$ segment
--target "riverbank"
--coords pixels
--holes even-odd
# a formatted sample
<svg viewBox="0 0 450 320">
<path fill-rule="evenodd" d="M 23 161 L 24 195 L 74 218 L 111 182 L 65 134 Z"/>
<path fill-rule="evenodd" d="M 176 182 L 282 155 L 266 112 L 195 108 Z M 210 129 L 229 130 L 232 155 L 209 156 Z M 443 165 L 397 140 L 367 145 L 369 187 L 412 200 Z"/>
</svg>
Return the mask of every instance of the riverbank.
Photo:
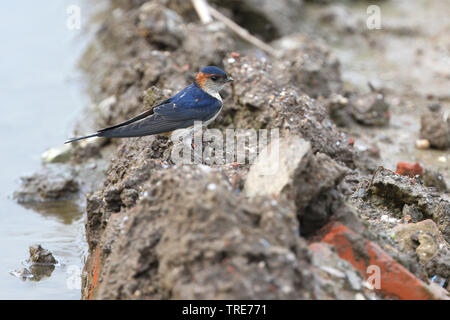
<svg viewBox="0 0 450 320">
<path fill-rule="evenodd" d="M 418 33 L 414 25 L 405 25 L 395 12 L 405 8 L 402 0 L 395 5 L 386 0 L 385 30 L 373 31 L 364 29 L 364 4 L 319 5 L 297 1 L 265 2 L 263 7 L 250 0 L 240 7 L 231 2 L 210 1 L 225 14 L 279 50 L 283 57 L 274 58 L 244 42 L 219 21 L 202 26 L 190 2 L 166 1 L 118 1 L 102 14 L 102 26 L 80 63 L 87 76 L 93 105 L 75 130 L 76 136 L 127 120 L 181 89 L 193 79 L 192 75 L 205 65 L 219 65 L 235 79 L 223 92 L 224 108 L 211 127 L 222 129 L 278 129 L 280 136 L 276 175 L 262 174 L 275 155 L 268 152 L 261 153 L 254 164 L 234 162 L 210 165 L 205 157 L 200 165 L 178 165 L 173 160 L 173 144 L 167 137 L 157 136 L 119 140 L 93 139 L 74 145 L 70 150 L 70 162 L 76 172 L 87 162 L 109 163 L 104 182 L 87 195 L 86 235 L 90 252 L 83 271 L 82 299 L 448 299 L 450 246 L 450 205 L 445 184 L 448 180 L 448 150 L 416 150 L 416 136 L 434 143 L 434 135 L 420 136 L 420 116 L 435 111 L 445 139 L 449 105 L 448 92 L 439 89 L 446 78 L 445 72 L 433 79 L 440 85 L 409 90 L 415 74 L 400 73 L 399 82 L 383 80 L 387 71 L 378 69 L 379 65 L 393 65 L 388 45 L 439 37 L 438 43 L 446 43 L 445 24 Z M 421 64 L 429 61 L 429 55 L 439 58 L 443 47 L 424 48 L 413 63 Z M 60 185 L 57 193 L 54 188 L 40 194 L 75 198 L 79 191 Z M 205 151 L 215 147 L 213 141 L 204 140 L 202 146 Z M 71 179 L 82 185 L 86 177 L 77 173 Z M 347 58 L 351 52 L 360 59 L 353 66 Z M 377 64 L 369 64 L 367 58 L 368 52 L 376 56 Z M 435 69 L 429 68 L 424 78 L 428 80 Z M 394 59 L 398 65 L 412 63 Z M 341 41 L 341 48 L 335 48 L 336 39 Z M 367 70 L 359 70 L 366 61 Z"/>
</svg>

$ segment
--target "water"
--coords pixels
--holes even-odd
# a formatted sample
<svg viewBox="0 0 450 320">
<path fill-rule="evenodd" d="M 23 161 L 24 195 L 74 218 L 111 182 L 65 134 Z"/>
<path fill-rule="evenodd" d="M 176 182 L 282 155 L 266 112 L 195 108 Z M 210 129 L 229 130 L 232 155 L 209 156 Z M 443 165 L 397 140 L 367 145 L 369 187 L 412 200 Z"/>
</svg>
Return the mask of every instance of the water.
<svg viewBox="0 0 450 320">
<path fill-rule="evenodd" d="M 81 267 L 85 245 L 82 209 L 76 204 L 58 206 L 51 208 L 27 209 L 15 203 L 11 196 L 18 185 L 18 177 L 38 171 L 40 167 L 40 154 L 48 148 L 61 145 L 71 135 L 75 117 L 87 103 L 87 97 L 83 96 L 76 68 L 76 63 L 87 41 L 83 28 L 83 19 L 81 30 L 70 30 L 66 27 L 67 11 L 68 5 L 79 5 L 83 10 L 82 0 L 46 1 L 44 5 L 32 0 L 2 1 L 0 12 L 0 32 L 2 36 L 0 55 L 0 133 L 2 137 L 0 164 L 0 299 L 80 299 L 80 290 L 69 281 Z M 10 271 L 23 267 L 22 262 L 28 258 L 28 246 L 38 243 L 52 252 L 60 263 L 55 269 L 50 277 L 37 282 L 23 281 L 9 274 Z"/>
</svg>

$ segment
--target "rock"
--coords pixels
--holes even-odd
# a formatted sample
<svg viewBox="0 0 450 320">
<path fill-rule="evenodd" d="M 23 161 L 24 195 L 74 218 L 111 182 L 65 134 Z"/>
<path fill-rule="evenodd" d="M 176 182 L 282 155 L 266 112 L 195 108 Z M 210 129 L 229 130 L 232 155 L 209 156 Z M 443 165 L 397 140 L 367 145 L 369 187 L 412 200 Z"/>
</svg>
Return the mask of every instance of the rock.
<svg viewBox="0 0 450 320">
<path fill-rule="evenodd" d="M 309 235 L 328 222 L 329 217 L 336 212 L 342 200 L 335 190 L 336 186 L 347 173 L 347 169 L 339 165 L 326 155 L 319 153 L 315 156 L 311 154 L 309 142 L 297 137 L 288 137 L 279 141 L 279 149 L 272 146 L 269 152 L 262 152 L 250 169 L 244 189 L 248 196 L 265 196 L 276 195 L 282 192 L 290 199 L 295 199 L 296 208 L 300 221 L 302 235 Z"/>
<path fill-rule="evenodd" d="M 415 251 L 421 263 L 423 264 L 429 261 L 432 257 L 436 255 L 437 251 L 440 250 L 441 245 L 445 247 L 445 242 L 441 235 L 437 226 L 432 220 L 428 219 L 417 223 L 412 223 L 404 225 L 400 225 L 393 229 L 395 237 L 403 251 Z"/>
<path fill-rule="evenodd" d="M 389 110 L 390 108 L 389 104 L 385 102 L 383 94 L 376 92 L 371 92 L 366 94 L 358 95 L 352 95 L 350 99 L 351 112 L 355 120 L 360 123 L 364 125 L 373 126 L 385 126 L 389 124 L 390 116 Z"/>
<path fill-rule="evenodd" d="M 427 188 L 418 183 L 413 183 L 409 177 L 398 175 L 391 171 L 381 167 L 375 172 L 368 190 L 368 197 L 378 205 L 382 205 L 390 207 L 394 211 L 402 209 L 404 205 L 413 205 L 415 209 L 419 210 L 425 219 L 431 219 L 435 222 L 446 241 L 450 241 L 450 203 L 433 193 Z"/>
<path fill-rule="evenodd" d="M 262 151 L 254 163 L 250 168 L 245 184 L 244 190 L 247 196 L 251 197 L 256 196 L 266 196 L 277 195 L 286 190 L 291 190 L 294 188 L 293 183 L 294 172 L 300 168 L 304 168 L 308 161 L 312 156 L 310 143 L 296 136 L 290 136 L 273 142 Z"/>
<path fill-rule="evenodd" d="M 319 153 L 302 168 L 298 167 L 293 178 L 294 186 L 293 190 L 298 214 L 300 220 L 301 232 L 302 236 L 308 236 L 312 234 L 328 222 L 332 215 L 338 216 L 342 211 L 346 214 L 345 206 L 344 208 L 342 195 L 338 190 L 338 186 L 344 177 L 349 172 L 347 168 L 340 165 L 324 154 Z"/>
<path fill-rule="evenodd" d="M 29 261 L 33 264 L 56 264 L 57 262 L 50 251 L 46 249 L 42 248 L 43 247 L 39 244 L 35 244 L 37 245 L 30 246 L 29 249 L 30 256 Z"/>
<path fill-rule="evenodd" d="M 42 161 L 46 163 L 51 163 L 66 162 L 70 160 L 72 155 L 70 145 L 64 144 L 63 146 L 49 149 L 42 154 L 41 157 Z"/>
<path fill-rule="evenodd" d="M 440 110 L 442 108 L 433 108 L 428 112 L 421 116 L 421 120 L 420 139 L 426 139 L 430 142 L 431 147 L 444 150 L 450 148 L 450 118 L 447 113 L 445 113 Z"/>
<path fill-rule="evenodd" d="M 437 226 L 433 221 L 428 219 L 417 223 L 413 223 L 405 225 L 400 225 L 394 229 L 395 235 L 402 251 L 407 252 L 414 252 L 417 256 L 419 261 L 423 266 L 430 278 L 437 276 L 446 279 L 450 279 L 450 247 L 446 241 L 443 238 Z"/>
<path fill-rule="evenodd" d="M 415 145 L 417 149 L 423 149 L 421 150 L 428 149 L 430 148 L 430 142 L 426 139 L 420 139 L 416 140 L 416 141 Z"/>
<path fill-rule="evenodd" d="M 25 281 L 25 280 L 29 280 L 37 282 L 43 279 L 51 276 L 56 264 L 58 263 L 52 254 L 49 250 L 42 248 L 41 244 L 37 244 L 29 247 L 29 252 L 30 256 L 26 263 L 29 266 L 26 268 L 18 269 L 9 273 L 14 276 L 20 278 Z"/>
<path fill-rule="evenodd" d="M 333 94 L 326 99 L 322 100 L 321 101 L 328 113 L 330 117 L 337 126 L 342 127 L 347 127 L 354 123 L 351 113 L 349 109 L 349 99 L 339 94 Z"/>
<path fill-rule="evenodd" d="M 14 198 L 20 203 L 29 203 L 58 200 L 71 199 L 75 197 L 79 190 L 79 185 L 72 173 L 64 171 L 59 172 L 47 169 L 39 173 L 37 173 L 31 176 L 21 178 L 21 184 L 20 189 L 14 192 Z"/>
<path fill-rule="evenodd" d="M 433 171 L 431 170 L 425 169 L 422 176 L 424 184 L 428 187 L 433 187 L 438 191 L 442 192 L 446 192 L 447 188 L 447 186 L 444 177 L 438 172 Z"/>
</svg>

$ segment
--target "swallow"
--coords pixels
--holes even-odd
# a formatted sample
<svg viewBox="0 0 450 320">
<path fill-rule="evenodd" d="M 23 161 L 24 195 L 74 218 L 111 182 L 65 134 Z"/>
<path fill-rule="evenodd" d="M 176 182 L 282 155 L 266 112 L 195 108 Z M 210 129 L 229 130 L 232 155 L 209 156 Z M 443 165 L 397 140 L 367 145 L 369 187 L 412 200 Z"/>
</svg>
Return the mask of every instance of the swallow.
<svg viewBox="0 0 450 320">
<path fill-rule="evenodd" d="M 215 120 L 222 108 L 223 104 L 222 99 L 219 93 L 223 88 L 225 84 L 234 80 L 219 68 L 214 66 L 208 66 L 203 68 L 197 74 L 194 82 L 172 97 L 159 103 L 149 110 L 142 113 L 133 118 L 118 124 L 100 130 L 93 134 L 68 140 L 64 143 L 70 143 L 81 140 L 94 137 L 119 138 L 136 137 L 159 134 L 166 134 L 178 129 L 182 129 L 192 127 L 195 121 L 201 121 L 204 127 Z"/>
</svg>

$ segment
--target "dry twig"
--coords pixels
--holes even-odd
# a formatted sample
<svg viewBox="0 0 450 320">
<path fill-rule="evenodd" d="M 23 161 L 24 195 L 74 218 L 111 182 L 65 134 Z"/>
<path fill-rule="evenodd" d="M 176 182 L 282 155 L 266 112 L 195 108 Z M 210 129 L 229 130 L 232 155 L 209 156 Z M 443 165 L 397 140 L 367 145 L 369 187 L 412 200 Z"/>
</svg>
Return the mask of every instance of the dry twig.
<svg viewBox="0 0 450 320">
<path fill-rule="evenodd" d="M 237 34 L 243 39 L 254 45 L 264 51 L 275 57 L 281 57 L 281 52 L 275 49 L 249 33 L 245 28 L 243 28 L 208 4 L 206 0 L 192 0 L 194 7 L 199 15 L 200 19 L 203 23 L 208 23 L 212 20 L 211 17 L 212 16 L 216 19 L 222 22 Z"/>
</svg>

